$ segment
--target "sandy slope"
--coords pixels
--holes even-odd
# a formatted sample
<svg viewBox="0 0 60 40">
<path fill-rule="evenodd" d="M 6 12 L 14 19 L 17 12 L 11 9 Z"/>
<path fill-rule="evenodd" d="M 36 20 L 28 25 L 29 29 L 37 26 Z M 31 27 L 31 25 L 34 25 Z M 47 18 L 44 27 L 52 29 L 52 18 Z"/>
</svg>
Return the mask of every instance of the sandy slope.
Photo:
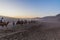
<svg viewBox="0 0 60 40">
<path fill-rule="evenodd" d="M 43 22 L 41 26 L 39 27 L 34 27 L 34 29 L 30 29 L 27 37 L 26 35 L 23 40 L 60 40 L 60 23 L 55 23 Z M 47 29 L 46 30 L 46 28 L 47 28 Z"/>
</svg>

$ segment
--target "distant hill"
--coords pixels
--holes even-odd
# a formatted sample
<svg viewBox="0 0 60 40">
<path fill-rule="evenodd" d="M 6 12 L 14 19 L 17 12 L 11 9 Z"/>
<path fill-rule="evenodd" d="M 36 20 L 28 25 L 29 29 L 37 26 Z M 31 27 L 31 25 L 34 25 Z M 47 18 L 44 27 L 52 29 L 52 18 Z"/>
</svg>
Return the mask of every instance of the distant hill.
<svg viewBox="0 0 60 40">
<path fill-rule="evenodd" d="M 60 14 L 55 15 L 57 16 L 48 16 L 41 18 L 37 17 L 39 18 L 34 18 L 39 20 L 42 21 L 49 21 L 47 22 L 51 21 L 50 22 L 60 21 Z"/>
<path fill-rule="evenodd" d="M 59 14 L 57 15 L 56 16 L 56 17 L 60 17 L 60 14 Z"/>
</svg>

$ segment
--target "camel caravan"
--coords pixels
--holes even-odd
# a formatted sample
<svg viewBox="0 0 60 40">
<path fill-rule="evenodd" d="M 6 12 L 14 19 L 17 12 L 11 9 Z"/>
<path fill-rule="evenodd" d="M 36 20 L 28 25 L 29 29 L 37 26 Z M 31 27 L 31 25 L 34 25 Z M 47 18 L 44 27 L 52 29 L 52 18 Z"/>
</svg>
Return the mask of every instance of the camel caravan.
<svg viewBox="0 0 60 40">
<path fill-rule="evenodd" d="M 32 20 L 29 21 L 25 20 L 19 20 L 19 18 L 15 24 L 14 20 L 12 23 L 13 27 L 15 25 L 20 25 L 27 24 L 36 23 L 36 21 Z M 7 27 L 10 22 L 8 21 L 6 22 L 5 20 L 4 22 L 1 20 L 5 19 L 2 17 L 0 21 L 0 26 L 5 27 L 3 26 Z"/>
<path fill-rule="evenodd" d="M 32 20 L 29 21 L 25 20 L 18 20 L 16 23 L 16 25 L 22 25 L 27 24 L 36 23 L 36 21 Z"/>
</svg>

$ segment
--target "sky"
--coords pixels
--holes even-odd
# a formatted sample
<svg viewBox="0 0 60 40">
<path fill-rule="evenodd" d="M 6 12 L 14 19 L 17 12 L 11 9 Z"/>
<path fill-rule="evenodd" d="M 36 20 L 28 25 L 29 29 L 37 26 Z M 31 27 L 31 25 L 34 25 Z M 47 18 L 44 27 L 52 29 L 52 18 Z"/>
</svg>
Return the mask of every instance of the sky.
<svg viewBox="0 0 60 40">
<path fill-rule="evenodd" d="M 60 0 L 0 0 L 0 15 L 4 16 L 15 17 L 39 17 L 52 16 L 56 15 L 60 13 Z"/>
</svg>

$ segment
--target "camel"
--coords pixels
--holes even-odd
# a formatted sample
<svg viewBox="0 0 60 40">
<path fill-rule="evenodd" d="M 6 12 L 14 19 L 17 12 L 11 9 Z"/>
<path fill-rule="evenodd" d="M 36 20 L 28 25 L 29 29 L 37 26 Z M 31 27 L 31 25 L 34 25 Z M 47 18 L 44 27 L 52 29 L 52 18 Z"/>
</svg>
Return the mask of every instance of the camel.
<svg viewBox="0 0 60 40">
<path fill-rule="evenodd" d="M 18 22 L 15 24 L 19 25 L 17 24 L 23 25 L 23 21 L 16 21 Z"/>
<path fill-rule="evenodd" d="M 23 24 L 27 24 L 27 19 L 26 21 L 25 19 Z"/>
<path fill-rule="evenodd" d="M 4 27 L 4 26 L 8 27 L 6 26 L 10 23 L 8 22 L 2 22 L 1 24 L 0 22 L 0 26 Z"/>
</svg>

